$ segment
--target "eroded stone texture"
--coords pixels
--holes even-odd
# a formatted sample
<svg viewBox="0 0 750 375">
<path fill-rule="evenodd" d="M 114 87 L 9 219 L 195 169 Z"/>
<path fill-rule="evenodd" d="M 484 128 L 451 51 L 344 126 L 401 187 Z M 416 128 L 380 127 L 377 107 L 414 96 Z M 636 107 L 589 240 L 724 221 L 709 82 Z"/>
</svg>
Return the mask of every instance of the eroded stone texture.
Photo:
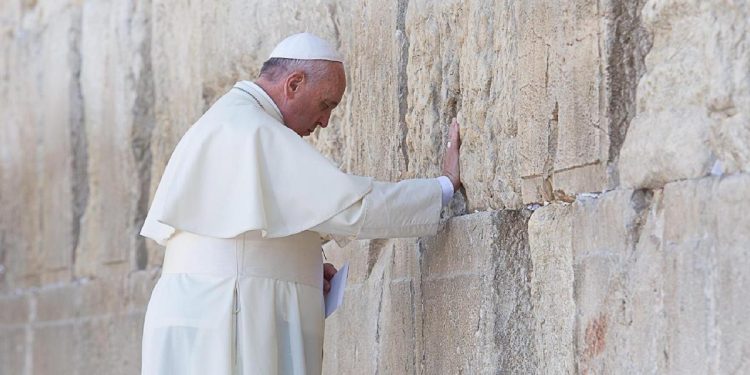
<svg viewBox="0 0 750 375">
<path fill-rule="evenodd" d="M 663 344 L 658 337 L 651 334 L 664 326 L 659 316 L 661 312 L 661 289 L 651 281 L 662 274 L 661 260 L 658 256 L 660 241 L 659 223 L 658 200 L 651 192 L 622 190 L 605 194 L 596 199 L 577 202 L 573 205 L 573 227 L 574 293 L 576 301 L 576 359 L 578 371 L 600 373 L 621 369 L 627 372 L 649 372 L 663 367 L 659 362 Z M 642 286 L 647 286 L 648 290 L 641 290 Z"/>
<path fill-rule="evenodd" d="M 670 271 L 664 279 L 665 297 L 667 360 L 670 371 L 679 372 L 687 371 L 725 373 L 749 371 L 750 365 L 746 354 L 750 347 L 750 325 L 742 316 L 750 307 L 747 299 L 740 295 L 749 287 L 747 273 L 750 268 L 750 252 L 747 235 L 750 223 L 747 216 L 750 176 L 744 174 L 721 178 L 711 178 L 667 184 L 664 190 L 665 204 L 664 243 L 665 261 Z"/>
<path fill-rule="evenodd" d="M 563 374 L 573 374 L 575 369 L 575 349 L 574 342 L 575 312 L 572 239 L 572 208 L 567 205 L 554 204 L 541 208 L 530 217 L 528 230 L 530 254 L 532 267 L 531 278 L 531 303 L 533 310 L 535 326 L 534 343 L 535 352 L 533 353 L 540 373 Z"/>
<path fill-rule="evenodd" d="M 359 373 L 493 373 L 498 370 L 527 373 L 535 370 L 536 364 L 528 354 L 533 350 L 529 279 L 530 267 L 525 227 L 527 215 L 522 212 L 510 211 L 469 215 L 448 222 L 438 236 L 425 240 L 370 241 L 368 246 L 353 243 L 342 250 L 330 245 L 327 250 L 330 259 L 338 264 L 344 259 L 351 259 L 350 283 L 344 307 L 327 321 L 324 372 Z M 357 339 L 351 343 L 353 331 L 358 332 Z"/>
<path fill-rule="evenodd" d="M 138 182 L 142 179 L 149 179 L 150 160 L 139 160 L 135 158 L 149 158 L 148 148 L 152 121 L 140 95 L 147 96 L 151 93 L 148 87 L 151 78 L 148 74 L 147 47 L 145 14 L 148 3 L 140 2 L 127 6 L 113 2 L 90 2 L 83 5 L 81 51 L 81 88 L 85 103 L 85 125 L 87 141 L 88 204 L 82 220 L 82 238 L 76 254 L 76 273 L 79 277 L 111 274 L 116 266 L 125 271 L 136 268 L 134 255 L 145 257 L 144 248 L 137 248 L 141 254 L 136 253 L 137 234 L 146 209 L 145 205 L 137 206 L 141 194 L 145 194 L 147 202 L 151 191 L 142 188 L 143 183 L 150 188 L 148 181 Z M 142 133 L 134 129 L 142 129 Z"/>
<path fill-rule="evenodd" d="M 529 240 L 532 257 L 532 304 L 536 327 L 537 352 L 543 368 L 555 373 L 607 373 L 621 371 L 629 373 L 725 373 L 745 369 L 748 327 L 736 314 L 748 309 L 747 302 L 736 293 L 745 288 L 749 257 L 744 235 L 747 231 L 748 221 L 742 213 L 747 209 L 748 175 L 742 174 L 721 178 L 709 178 L 667 184 L 663 190 L 621 190 L 578 201 L 569 206 L 555 205 L 542 208 L 533 215 L 529 225 Z"/>
<path fill-rule="evenodd" d="M 163 0 L 8 0 L 0 2 L 0 108 L 5 120 L 0 129 L 0 373 L 138 373 L 143 312 L 160 269 L 164 249 L 136 235 L 170 154 L 185 130 L 237 80 L 253 79 L 274 44 L 290 33 L 311 31 L 335 43 L 346 60 L 348 89 L 328 128 L 317 131 L 309 141 L 346 171 L 387 180 L 438 176 L 449 120 L 456 116 L 463 125 L 462 172 L 465 186 L 444 214 L 446 221 L 435 238 L 359 241 L 342 248 L 325 247 L 332 262 L 351 261 L 350 285 L 343 308 L 326 322 L 325 374 L 556 373 L 749 373 L 748 306 L 750 159 L 750 61 L 747 34 L 750 5 L 745 1 L 599 1 L 369 0 L 176 2 Z M 552 201 L 530 215 L 523 205 Z"/>
<path fill-rule="evenodd" d="M 415 240 L 374 240 L 353 243 L 342 249 L 330 244 L 326 248 L 327 259 L 340 267 L 345 261 L 350 262 L 349 281 L 345 304 L 326 321 L 326 349 L 324 355 L 324 373 L 414 373 L 419 366 L 416 348 L 421 346 L 422 313 L 420 303 L 419 248 Z"/>
<path fill-rule="evenodd" d="M 743 1 L 695 1 L 685 2 L 652 0 L 645 5 L 643 11 L 644 24 L 653 36 L 653 47 L 646 60 L 647 73 L 639 83 L 637 104 L 638 112 L 623 146 L 620 168 L 623 186 L 632 187 L 659 187 L 670 181 L 705 176 L 717 160 L 721 163 L 721 169 L 727 172 L 748 171 L 750 161 L 746 145 L 750 143 L 750 84 L 750 59 L 747 34 L 750 5 Z"/>
<path fill-rule="evenodd" d="M 15 250 L 3 257 L 9 271 L 8 285 L 20 287 L 42 283 L 68 280 L 72 272 L 73 250 L 77 245 L 80 228 L 77 221 L 82 211 L 82 190 L 85 183 L 80 152 L 81 122 L 80 93 L 78 86 L 77 38 L 80 34 L 80 9 L 63 2 L 48 2 L 35 6 L 17 2 L 17 18 L 6 23 L 14 37 L 5 50 L 12 52 L 4 59 L 8 69 L 3 85 L 6 89 L 9 126 L 2 126 L 4 151 L 2 188 L 3 204 L 3 243 Z"/>
</svg>

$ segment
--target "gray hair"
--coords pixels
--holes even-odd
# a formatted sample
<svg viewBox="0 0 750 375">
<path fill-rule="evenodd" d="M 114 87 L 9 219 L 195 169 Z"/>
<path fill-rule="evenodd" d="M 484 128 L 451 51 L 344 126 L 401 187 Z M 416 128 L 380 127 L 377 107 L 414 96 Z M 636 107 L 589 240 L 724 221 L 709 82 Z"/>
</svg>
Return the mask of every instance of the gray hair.
<svg viewBox="0 0 750 375">
<path fill-rule="evenodd" d="M 271 58 L 264 62 L 260 72 L 259 77 L 274 82 L 285 77 L 289 74 L 295 71 L 302 71 L 310 82 L 314 82 L 322 79 L 327 71 L 326 64 L 316 60 L 307 60 L 280 58 Z"/>
</svg>

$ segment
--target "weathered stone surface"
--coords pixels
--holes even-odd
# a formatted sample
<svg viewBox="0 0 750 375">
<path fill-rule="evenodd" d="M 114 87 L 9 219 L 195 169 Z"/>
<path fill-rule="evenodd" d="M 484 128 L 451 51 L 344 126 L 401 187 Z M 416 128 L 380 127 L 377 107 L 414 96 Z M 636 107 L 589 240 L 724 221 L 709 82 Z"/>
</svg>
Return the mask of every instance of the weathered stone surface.
<svg viewBox="0 0 750 375">
<path fill-rule="evenodd" d="M 750 5 L 745 1 L 650 0 L 486 1 L 367 0 L 178 2 L 162 0 L 8 0 L 0 2 L 0 108 L 5 120 L 0 129 L 0 374 L 138 373 L 143 312 L 159 273 L 164 250 L 137 234 L 165 164 L 182 133 L 237 80 L 253 79 L 275 43 L 288 34 L 308 30 L 334 42 L 345 56 L 349 87 L 328 128 L 315 133 L 309 141 L 346 171 L 388 180 L 439 175 L 448 122 L 456 116 L 463 125 L 462 171 L 465 186 L 444 214 L 446 221 L 438 237 L 354 242 L 343 249 L 325 247 L 332 262 L 352 261 L 345 305 L 327 323 L 324 372 L 334 373 L 750 373 L 748 310 L 750 159 L 750 45 L 747 36 Z M 551 201 L 530 215 L 523 205 Z"/>
<path fill-rule="evenodd" d="M 149 178 L 150 154 L 148 150 L 153 120 L 150 115 L 150 85 L 149 48 L 147 15 L 148 3 L 138 2 L 126 7 L 114 2 L 90 2 L 83 5 L 81 25 L 82 33 L 80 44 L 81 66 L 81 92 L 85 100 L 84 104 L 87 153 L 88 201 L 82 220 L 81 242 L 76 251 L 76 276 L 81 277 L 120 274 L 138 266 L 144 267 L 147 260 L 143 243 L 137 236 L 146 208 L 145 204 L 138 206 L 140 193 L 145 195 L 144 204 L 150 195 L 150 181 L 138 181 Z M 115 271 L 112 267 L 120 267 L 121 271 Z M 126 189 L 122 186 L 133 186 Z M 101 233 L 112 233 L 105 236 Z"/>
<path fill-rule="evenodd" d="M 324 373 L 354 373 L 413 373 L 418 365 L 417 349 L 421 343 L 421 307 L 419 303 L 419 249 L 415 240 L 374 240 L 353 243 L 342 249 L 331 244 L 325 248 L 329 261 L 340 266 L 346 261 L 350 262 L 349 286 L 343 307 L 329 318 L 326 325 L 326 350 L 324 354 Z M 349 332 L 359 332 L 356 336 Z"/>
<path fill-rule="evenodd" d="M 64 324 L 60 325 L 46 325 L 33 328 L 32 361 L 32 373 L 37 374 L 45 374 L 60 373 L 71 374 L 75 373 L 77 356 L 76 353 L 77 347 L 76 343 L 80 341 L 80 333 L 75 325 L 71 324 Z"/>
<path fill-rule="evenodd" d="M 78 324 L 77 328 L 80 339 L 77 343 L 76 352 L 78 356 L 76 365 L 78 374 L 140 374 L 141 356 L 141 335 L 143 328 L 143 315 L 139 313 L 134 315 L 125 315 L 113 316 L 102 319 L 94 319 Z"/>
<path fill-rule="evenodd" d="M 638 114 L 629 131 L 623 147 L 620 165 L 622 184 L 627 187 L 659 187 L 670 181 L 706 176 L 717 159 L 726 172 L 747 171 L 750 167 L 747 146 L 750 140 L 750 87 L 748 83 L 750 75 L 750 41 L 747 36 L 750 5 L 742 1 L 693 1 L 689 2 L 649 1 L 644 7 L 642 20 L 653 36 L 653 47 L 646 60 L 647 71 L 638 87 Z"/>
<path fill-rule="evenodd" d="M 29 298 L 28 300 L 27 296 L 10 296 L 0 297 L 0 328 L 21 325 L 29 321 L 31 311 Z"/>
<path fill-rule="evenodd" d="M 605 194 L 596 199 L 577 202 L 573 205 L 573 221 L 574 293 L 576 301 L 576 362 L 578 371 L 600 373 L 622 369 L 627 372 L 649 372 L 662 367 L 659 362 L 661 349 L 659 335 L 651 342 L 653 332 L 661 328 L 659 316 L 661 294 L 659 288 L 654 292 L 641 290 L 642 286 L 652 287 L 652 278 L 660 276 L 659 242 L 653 243 L 649 236 L 660 238 L 660 233 L 645 231 L 662 228 L 655 220 L 659 218 L 657 210 L 659 200 L 651 192 L 622 190 Z"/>
<path fill-rule="evenodd" d="M 665 263 L 670 271 L 664 281 L 665 296 L 664 307 L 668 323 L 666 328 L 667 360 L 670 371 L 687 372 L 741 373 L 750 370 L 750 364 L 746 354 L 750 347 L 750 325 L 742 316 L 750 307 L 747 299 L 741 296 L 750 285 L 747 273 L 750 268 L 750 249 L 746 240 L 750 222 L 746 214 L 749 204 L 747 198 L 750 194 L 750 176 L 743 174 L 720 179 L 712 178 L 668 184 L 664 190 L 665 209 L 664 240 Z"/>
<path fill-rule="evenodd" d="M 29 353 L 29 349 L 26 341 L 27 333 L 25 328 L 18 328 L 6 329 L 0 328 L 0 374 L 25 374 L 27 353 Z"/>
<path fill-rule="evenodd" d="M 534 353 L 528 353 L 534 355 L 540 373 L 571 374 L 575 372 L 575 349 L 574 342 L 575 312 L 572 237 L 572 208 L 567 205 L 555 205 L 545 206 L 534 212 L 529 221 L 528 228 L 530 255 L 532 267 L 530 289 L 534 320 Z"/>
<path fill-rule="evenodd" d="M 369 253 L 355 243 L 341 250 L 333 246 L 328 247 L 327 253 L 336 264 L 349 257 L 352 261 L 352 279 L 343 309 L 327 320 L 324 372 L 349 373 L 459 373 L 492 373 L 499 369 L 511 372 L 530 372 L 536 368 L 528 353 L 532 348 L 531 336 L 532 326 L 528 279 L 530 266 L 525 226 L 527 217 L 523 212 L 511 211 L 469 215 L 450 221 L 437 237 L 420 240 L 370 241 Z M 357 330 L 359 339 L 352 342 L 351 330 Z M 371 263 L 374 250 L 378 253 L 375 262 Z M 364 264 L 369 264 L 367 273 L 363 276 Z"/>
</svg>

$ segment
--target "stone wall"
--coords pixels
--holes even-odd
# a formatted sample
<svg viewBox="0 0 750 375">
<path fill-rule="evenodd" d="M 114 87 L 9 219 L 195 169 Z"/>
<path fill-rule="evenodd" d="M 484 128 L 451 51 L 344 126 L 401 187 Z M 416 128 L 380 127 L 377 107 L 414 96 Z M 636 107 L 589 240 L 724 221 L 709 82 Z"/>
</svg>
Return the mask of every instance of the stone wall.
<svg viewBox="0 0 750 375">
<path fill-rule="evenodd" d="M 326 321 L 325 374 L 590 373 L 749 373 L 750 365 L 750 165 L 750 3 L 743 0 L 581 0 L 551 1 L 409 0 L 221 1 L 131 0 L 3 0 L 0 5 L 0 111 L 6 118 L 0 129 L 0 374 L 138 374 L 143 310 L 160 271 L 163 249 L 137 235 L 160 175 L 177 140 L 202 112 L 237 80 L 253 78 L 274 44 L 290 33 L 308 30 L 335 42 L 347 60 L 348 90 L 329 127 L 312 135 L 311 142 L 346 171 L 386 180 L 438 176 L 449 120 L 457 116 L 463 129 L 462 169 L 465 186 L 444 213 L 445 222 L 435 238 L 357 241 L 341 249 L 329 243 L 325 251 L 334 263 L 351 262 L 350 284 L 343 309 Z"/>
</svg>

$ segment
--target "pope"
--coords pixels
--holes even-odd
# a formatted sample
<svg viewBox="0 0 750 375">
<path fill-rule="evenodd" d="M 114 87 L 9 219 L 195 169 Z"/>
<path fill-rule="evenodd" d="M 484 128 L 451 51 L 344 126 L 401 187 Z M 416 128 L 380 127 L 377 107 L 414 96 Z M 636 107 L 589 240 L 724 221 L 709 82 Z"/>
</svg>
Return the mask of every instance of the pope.
<svg viewBox="0 0 750 375">
<path fill-rule="evenodd" d="M 321 237 L 332 238 L 341 244 L 353 239 L 413 237 L 434 235 L 437 231 L 442 207 L 448 203 L 461 184 L 459 166 L 460 134 L 456 120 L 449 127 L 449 139 L 443 161 L 443 176 L 390 183 L 344 173 L 301 138 L 328 126 L 331 113 L 340 103 L 347 84 L 342 57 L 328 42 L 307 32 L 290 36 L 279 43 L 263 65 L 257 81 L 239 81 L 187 131 L 174 149 L 157 189 L 141 233 L 166 247 L 161 277 L 152 292 L 145 318 L 142 348 L 142 374 L 321 374 L 324 324 L 323 296 L 336 269 L 321 260 Z"/>
</svg>

